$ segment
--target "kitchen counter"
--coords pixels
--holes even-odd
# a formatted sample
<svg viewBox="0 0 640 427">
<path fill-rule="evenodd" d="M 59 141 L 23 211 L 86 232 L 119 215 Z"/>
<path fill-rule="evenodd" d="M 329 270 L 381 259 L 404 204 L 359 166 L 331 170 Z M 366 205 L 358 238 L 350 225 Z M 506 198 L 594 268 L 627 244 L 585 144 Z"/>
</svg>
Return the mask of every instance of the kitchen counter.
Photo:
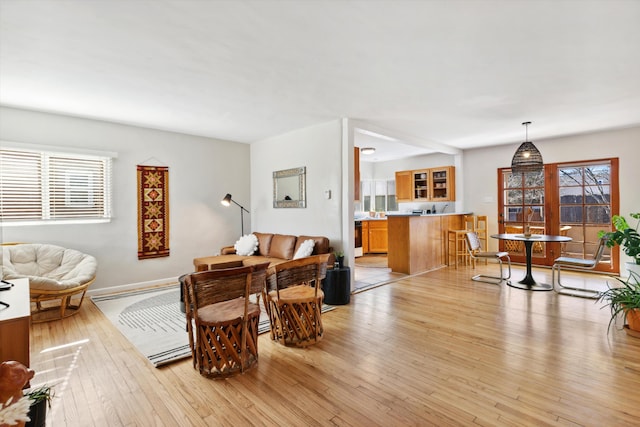
<svg viewBox="0 0 640 427">
<path fill-rule="evenodd" d="M 415 274 L 443 267 L 447 264 L 448 244 L 447 234 L 449 229 L 461 229 L 464 213 L 418 214 L 396 214 L 388 215 L 388 265 L 394 273 Z"/>
<path fill-rule="evenodd" d="M 463 215 L 470 215 L 473 213 L 469 212 L 450 212 L 445 213 L 419 214 L 405 213 L 391 214 L 387 214 L 387 217 L 436 217 L 440 216 Z"/>
</svg>

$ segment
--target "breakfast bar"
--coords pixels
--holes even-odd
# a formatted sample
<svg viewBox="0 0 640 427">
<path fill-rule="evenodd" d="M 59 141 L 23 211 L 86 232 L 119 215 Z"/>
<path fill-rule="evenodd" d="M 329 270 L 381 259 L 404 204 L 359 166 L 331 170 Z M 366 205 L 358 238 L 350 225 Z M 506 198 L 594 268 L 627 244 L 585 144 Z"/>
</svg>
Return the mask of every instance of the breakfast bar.
<svg viewBox="0 0 640 427">
<path fill-rule="evenodd" d="M 387 214 L 388 236 L 388 265 L 394 273 L 415 274 L 440 268 L 446 265 L 448 249 L 447 244 L 447 233 L 449 229 L 458 229 L 462 227 L 464 213 L 443 213 L 439 214 Z"/>
</svg>

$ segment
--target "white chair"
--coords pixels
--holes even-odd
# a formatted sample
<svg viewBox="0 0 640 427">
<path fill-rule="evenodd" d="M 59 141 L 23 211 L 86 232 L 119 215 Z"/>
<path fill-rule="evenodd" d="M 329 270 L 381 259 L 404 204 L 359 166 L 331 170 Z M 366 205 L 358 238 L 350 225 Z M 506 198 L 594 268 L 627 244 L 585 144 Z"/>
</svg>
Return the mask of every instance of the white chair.
<svg viewBox="0 0 640 427">
<path fill-rule="evenodd" d="M 481 243 L 477 233 L 475 232 L 466 232 L 465 237 L 469 254 L 472 261 L 473 268 L 475 268 L 475 260 L 488 260 L 492 259 L 497 261 L 500 266 L 500 275 L 499 277 L 480 274 L 472 277 L 472 280 L 495 284 L 500 284 L 506 280 L 508 284 L 511 276 L 511 264 L 508 252 L 500 252 L 482 251 Z M 504 277 L 503 270 L 503 259 L 506 259 L 508 266 L 508 276 Z"/>
<path fill-rule="evenodd" d="M 31 321 L 35 323 L 66 318 L 79 312 L 87 289 L 95 280 L 98 266 L 96 258 L 76 250 L 49 244 L 32 243 L 6 245 L 2 247 L 3 257 L 0 267 L 0 277 L 6 279 L 29 278 L 30 302 L 36 304 L 31 313 Z"/>
<path fill-rule="evenodd" d="M 556 292 L 562 294 L 586 298 L 599 298 L 599 291 L 592 289 L 567 286 L 561 284 L 561 268 L 582 271 L 593 270 L 598 264 L 604 253 L 608 239 L 606 236 L 601 237 L 593 259 L 588 259 L 565 257 L 556 258 L 552 267 L 552 283 Z M 555 279 L 555 274 L 557 270 L 557 282 Z"/>
</svg>

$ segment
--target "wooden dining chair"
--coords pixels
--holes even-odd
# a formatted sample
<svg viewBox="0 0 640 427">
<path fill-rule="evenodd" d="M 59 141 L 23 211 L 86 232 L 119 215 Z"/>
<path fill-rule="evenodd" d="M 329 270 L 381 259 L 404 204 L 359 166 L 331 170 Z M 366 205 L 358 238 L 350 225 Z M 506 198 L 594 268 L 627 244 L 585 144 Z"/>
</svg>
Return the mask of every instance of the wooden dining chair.
<svg viewBox="0 0 640 427">
<path fill-rule="evenodd" d="M 275 265 L 269 272 L 267 283 L 269 287 L 265 292 L 264 299 L 271 326 L 271 338 L 276 341 L 286 346 L 303 347 L 316 343 L 322 339 L 324 331 L 322 323 L 321 312 L 324 296 L 321 286 L 322 280 L 326 275 L 326 270 L 329 254 L 323 254 L 289 261 Z"/>
<path fill-rule="evenodd" d="M 506 280 L 508 284 L 511 276 L 511 264 L 508 252 L 499 252 L 483 251 L 480 240 L 476 232 L 467 232 L 465 236 L 467 247 L 473 268 L 475 268 L 475 264 L 477 260 L 494 260 L 498 262 L 500 266 L 500 276 L 492 276 L 481 274 L 473 276 L 471 280 L 495 284 L 499 284 Z M 505 277 L 503 273 L 503 259 L 507 261 L 508 265 L 508 275 Z"/>
<path fill-rule="evenodd" d="M 258 326 L 260 314 L 260 305 L 249 301 L 252 292 L 260 292 L 264 287 L 266 279 L 266 264 L 257 266 L 248 266 L 192 273 L 185 278 L 184 283 L 185 305 L 187 329 L 194 367 L 198 369 L 201 375 L 212 378 L 224 378 L 241 373 L 257 365 L 258 359 Z"/>
</svg>

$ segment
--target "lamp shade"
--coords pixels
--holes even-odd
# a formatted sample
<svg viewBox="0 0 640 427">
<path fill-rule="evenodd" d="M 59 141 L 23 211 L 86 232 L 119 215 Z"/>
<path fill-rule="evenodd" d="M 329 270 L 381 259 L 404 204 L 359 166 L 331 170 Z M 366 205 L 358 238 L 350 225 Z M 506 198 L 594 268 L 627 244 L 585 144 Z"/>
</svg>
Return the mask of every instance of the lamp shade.
<svg viewBox="0 0 640 427">
<path fill-rule="evenodd" d="M 521 144 L 514 155 L 512 161 L 511 168 L 513 172 L 531 172 L 543 170 L 543 160 L 541 154 L 532 142 L 526 141 Z"/>
<path fill-rule="evenodd" d="M 517 173 L 524 172 L 536 172 L 542 170 L 544 166 L 542 156 L 537 148 L 532 142 L 525 140 L 516 151 L 512 159 L 511 167 L 512 171 Z M 523 125 L 527 126 L 527 140 L 528 138 L 528 125 L 532 122 L 524 122 Z"/>
<path fill-rule="evenodd" d="M 232 195 L 228 193 L 227 193 L 225 197 L 221 200 L 221 204 L 225 206 L 230 206 L 232 198 Z"/>
</svg>

